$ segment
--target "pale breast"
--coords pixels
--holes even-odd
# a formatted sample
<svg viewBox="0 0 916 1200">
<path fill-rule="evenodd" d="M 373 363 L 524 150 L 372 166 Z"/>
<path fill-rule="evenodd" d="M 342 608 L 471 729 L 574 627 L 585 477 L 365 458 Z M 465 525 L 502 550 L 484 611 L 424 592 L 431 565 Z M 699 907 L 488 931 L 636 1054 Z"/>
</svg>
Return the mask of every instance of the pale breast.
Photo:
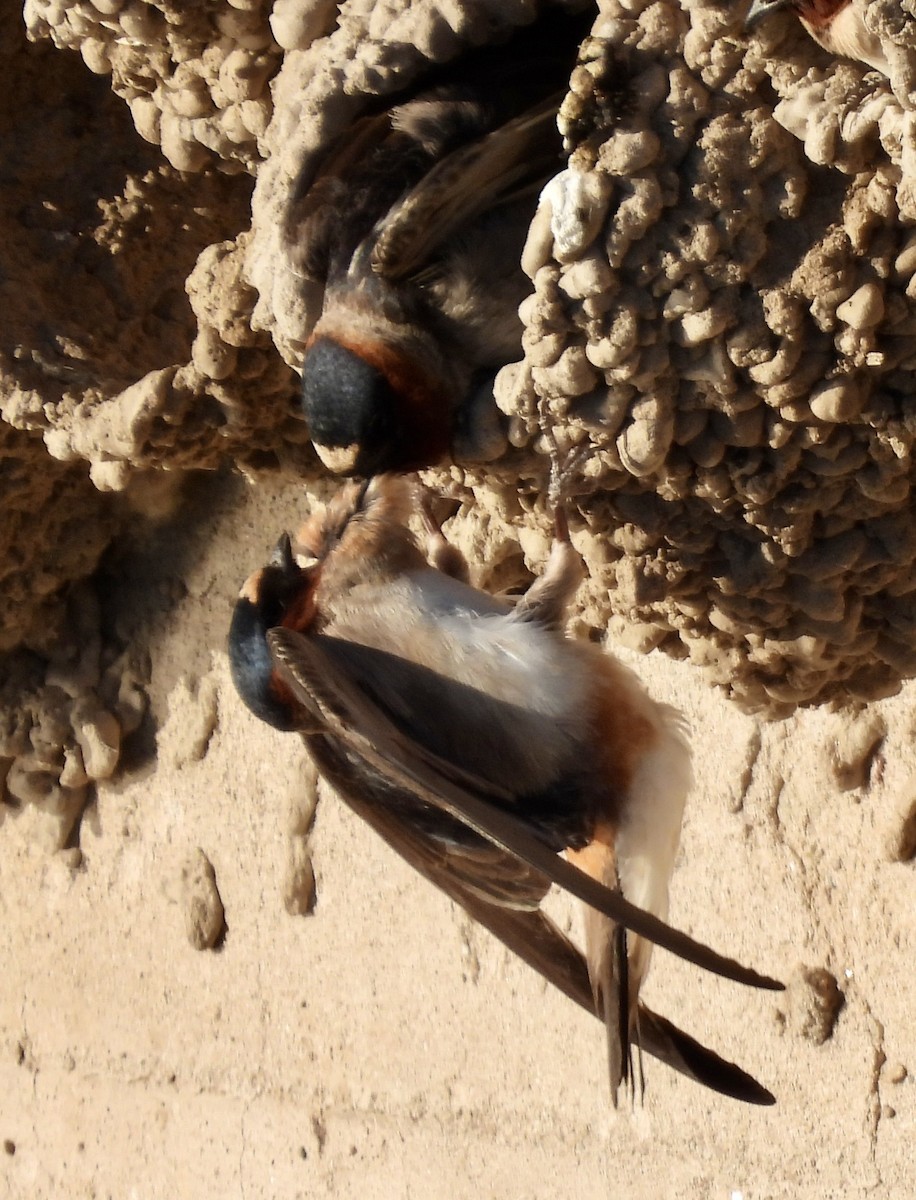
<svg viewBox="0 0 916 1200">
<path fill-rule="evenodd" d="M 539 791 L 572 768 L 581 769 L 584 708 L 589 685 L 585 666 L 574 645 L 555 631 L 513 619 L 507 604 L 431 569 L 405 574 L 386 587 L 354 588 L 325 632 L 399 657 L 380 672 L 377 665 L 366 667 L 372 678 L 365 684 L 415 738 L 438 754 L 520 794 Z"/>
</svg>

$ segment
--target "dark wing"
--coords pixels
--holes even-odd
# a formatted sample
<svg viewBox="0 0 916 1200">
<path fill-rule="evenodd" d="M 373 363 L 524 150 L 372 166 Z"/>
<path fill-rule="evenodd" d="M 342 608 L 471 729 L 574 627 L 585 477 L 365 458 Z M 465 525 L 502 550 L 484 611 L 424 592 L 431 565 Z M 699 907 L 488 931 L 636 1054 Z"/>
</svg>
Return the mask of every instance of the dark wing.
<svg viewBox="0 0 916 1200">
<path fill-rule="evenodd" d="M 406 133 L 393 130 L 389 111 L 360 117 L 331 144 L 317 169 L 301 173 L 284 218 L 283 235 L 293 261 L 304 276 L 319 283 L 345 273 L 358 246 L 368 236 L 378 219 L 411 187 L 420 180 L 431 162 L 429 153 Z"/>
<path fill-rule="evenodd" d="M 422 876 L 435 885 L 539 974 L 585 1010 L 596 1015 L 585 957 L 537 906 L 547 889 L 547 880 L 483 839 L 476 846 L 463 844 L 465 854 L 456 853 L 455 844 L 423 830 L 405 817 L 396 795 L 387 797 L 384 805 L 373 801 L 367 794 L 365 777 L 355 777 L 351 758 L 338 741 L 324 735 L 307 737 L 308 748 L 321 772 L 353 810 Z M 638 1022 L 642 1049 L 682 1074 L 719 1093 L 749 1103 L 767 1105 L 775 1103 L 772 1094 L 738 1066 L 717 1055 L 640 1004 Z"/>
<path fill-rule="evenodd" d="M 638 1012 L 638 1027 L 642 1049 L 678 1072 L 719 1093 L 744 1102 L 766 1106 L 776 1104 L 774 1095 L 740 1067 L 724 1059 L 669 1022 L 640 1004 Z"/>
<path fill-rule="evenodd" d="M 370 262 L 374 271 L 395 282 L 424 271 L 437 251 L 479 215 L 544 184 L 561 167 L 561 146 L 555 118 L 564 93 L 556 93 L 533 109 L 453 152 L 431 167 L 413 189 L 405 193 L 373 230 Z"/>
<path fill-rule="evenodd" d="M 527 823 L 493 803 L 512 798 L 497 794 L 488 782 L 473 776 L 458 765 L 443 760 L 400 731 L 353 672 L 353 645 L 349 643 L 346 658 L 335 652 L 335 639 L 323 636 L 306 637 L 291 630 L 276 627 L 267 637 L 277 668 L 300 702 L 323 721 L 329 735 L 339 740 L 395 788 L 415 794 L 425 804 L 442 811 L 593 908 L 637 934 L 704 969 L 751 986 L 783 991 L 783 984 L 725 957 L 627 901 L 622 895 L 603 886 L 559 856 L 533 832 Z M 392 669 L 404 664 L 390 655 Z"/>
<path fill-rule="evenodd" d="M 307 745 L 321 773 L 346 800 L 350 807 L 416 870 L 474 915 L 488 911 L 520 913 L 535 913 L 550 887 L 550 880 L 511 854 L 478 836 L 444 812 L 427 807 L 412 791 L 402 791 L 383 778 L 367 775 L 362 762 L 356 770 L 355 756 L 330 735 L 306 735 Z"/>
<path fill-rule="evenodd" d="M 396 279 L 414 270 L 425 250 L 484 209 L 539 180 L 543 182 L 558 169 L 561 143 L 554 119 L 575 63 L 579 45 L 588 33 L 596 15 L 591 7 L 575 12 L 565 5 L 543 10 L 529 26 L 515 30 L 506 40 L 466 51 L 447 64 L 434 66 L 400 92 L 368 102 L 368 110 L 318 154 L 309 157 L 299 174 L 284 220 L 284 238 L 302 273 L 318 282 L 345 270 L 362 242 L 371 253 L 374 243 L 373 228 L 379 223 L 382 244 L 376 266 Z M 440 185 L 445 174 L 452 174 L 459 194 L 449 201 Z M 472 172 L 481 191 L 459 177 L 464 166 L 477 160 Z M 523 124 L 534 121 L 543 138 L 515 124 L 520 117 Z M 498 139 L 476 153 L 491 133 Z M 452 164 L 438 173 L 436 163 Z"/>
<path fill-rule="evenodd" d="M 564 93 L 558 93 L 494 130 L 486 129 L 486 114 L 470 103 L 419 100 L 387 113 L 361 117 L 330 148 L 319 169 L 291 203 L 285 218 L 285 239 L 300 272 L 314 281 L 342 276 L 359 250 L 359 261 L 395 283 L 427 269 L 437 250 L 481 214 L 545 183 L 562 165 L 555 117 Z M 437 136 L 428 136 L 427 110 L 436 113 Z"/>
</svg>

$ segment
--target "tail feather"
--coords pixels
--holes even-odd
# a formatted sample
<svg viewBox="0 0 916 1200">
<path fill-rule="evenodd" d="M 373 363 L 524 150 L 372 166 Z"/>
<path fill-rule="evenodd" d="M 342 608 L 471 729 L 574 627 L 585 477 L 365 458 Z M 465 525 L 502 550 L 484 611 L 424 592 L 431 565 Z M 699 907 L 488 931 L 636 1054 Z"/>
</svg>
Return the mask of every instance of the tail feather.
<svg viewBox="0 0 916 1200">
<path fill-rule="evenodd" d="M 635 1004 L 639 980 L 631 979 L 627 950 L 627 931 L 604 915 L 588 908 L 585 913 L 586 958 L 596 1013 L 603 1020 L 606 1031 L 609 1080 L 613 1102 L 616 1106 L 621 1085 L 633 1081 L 631 1042 L 634 1030 Z M 581 851 L 569 853 L 569 859 L 606 887 L 620 889 L 613 839 L 609 837 L 591 843 Z"/>
</svg>

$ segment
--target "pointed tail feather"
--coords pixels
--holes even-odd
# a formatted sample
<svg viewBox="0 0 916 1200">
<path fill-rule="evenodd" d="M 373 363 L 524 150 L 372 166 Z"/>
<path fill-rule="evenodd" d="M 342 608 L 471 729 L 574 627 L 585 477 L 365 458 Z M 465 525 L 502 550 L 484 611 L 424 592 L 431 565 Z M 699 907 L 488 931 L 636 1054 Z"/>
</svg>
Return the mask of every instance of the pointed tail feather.
<svg viewBox="0 0 916 1200">
<path fill-rule="evenodd" d="M 626 930 L 606 915 L 586 906 L 584 913 L 586 959 L 596 1013 L 605 1022 L 609 1078 L 613 1102 L 616 1106 L 621 1083 L 632 1080 L 630 1069 L 630 1043 L 632 1028 L 631 1000 L 635 1000 L 640 980 L 628 980 L 627 945 Z M 597 882 L 613 891 L 620 891 L 613 837 L 603 841 L 595 840 L 580 851 L 569 851 L 567 858 Z"/>
<path fill-rule="evenodd" d="M 331 739 L 319 736 L 306 738 L 318 768 L 355 812 L 405 859 L 546 980 L 591 1015 L 604 1019 L 596 1010 L 585 956 L 540 908 L 522 909 L 501 906 L 468 889 L 465 884 L 443 870 L 441 850 L 430 837 L 417 830 L 406 840 L 395 810 L 375 802 L 366 794 L 364 777 L 353 777 L 353 767 L 345 751 Z M 717 1092 L 743 1102 L 761 1105 L 775 1104 L 773 1095 L 741 1068 L 718 1055 L 640 1004 L 636 1022 L 642 1049 L 680 1073 Z"/>
<path fill-rule="evenodd" d="M 602 1019 L 602 1013 L 596 1013 L 585 957 L 541 910 L 527 911 L 495 908 L 476 898 L 470 901 L 453 895 L 466 911 L 544 978 L 582 1008 Z M 750 1104 L 766 1106 L 776 1104 L 773 1094 L 739 1066 L 721 1057 L 664 1018 L 639 1004 L 637 1018 L 640 1046 L 643 1051 L 699 1084 L 727 1097 Z"/>
</svg>

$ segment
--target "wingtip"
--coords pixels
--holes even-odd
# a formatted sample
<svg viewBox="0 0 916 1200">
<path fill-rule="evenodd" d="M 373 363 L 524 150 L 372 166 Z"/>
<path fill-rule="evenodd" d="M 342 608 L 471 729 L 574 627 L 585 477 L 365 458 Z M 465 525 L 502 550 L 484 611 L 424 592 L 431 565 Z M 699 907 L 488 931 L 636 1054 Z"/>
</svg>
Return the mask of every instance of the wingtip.
<svg viewBox="0 0 916 1200">
<path fill-rule="evenodd" d="M 786 990 L 785 983 L 775 978 L 763 975 L 759 975 L 759 986 L 763 989 L 775 992 L 781 992 Z"/>
<path fill-rule="evenodd" d="M 737 1101 L 763 1107 L 775 1106 L 776 1096 L 742 1068 L 713 1051 L 679 1028 L 641 1004 L 639 1010 L 639 1032 L 642 1049 L 678 1072 L 716 1093 Z"/>
</svg>

